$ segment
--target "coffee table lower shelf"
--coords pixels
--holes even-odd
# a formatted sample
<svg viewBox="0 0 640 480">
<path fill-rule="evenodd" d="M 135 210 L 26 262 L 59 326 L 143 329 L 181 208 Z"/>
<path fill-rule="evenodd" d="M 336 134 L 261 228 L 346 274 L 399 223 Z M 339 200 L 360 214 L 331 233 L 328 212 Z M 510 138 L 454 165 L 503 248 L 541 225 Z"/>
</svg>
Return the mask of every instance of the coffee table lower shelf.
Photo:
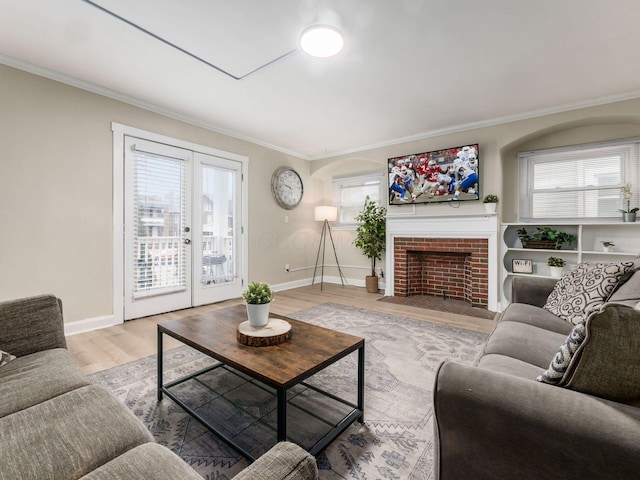
<svg viewBox="0 0 640 480">
<path fill-rule="evenodd" d="M 318 454 L 354 422 L 363 419 L 363 410 L 354 404 L 307 382 L 301 382 L 289 388 L 275 389 L 220 362 L 209 367 L 161 386 L 157 396 L 160 401 L 164 393 L 205 427 L 252 462 L 278 441 L 287 440 L 297 443 L 314 455 Z"/>
</svg>

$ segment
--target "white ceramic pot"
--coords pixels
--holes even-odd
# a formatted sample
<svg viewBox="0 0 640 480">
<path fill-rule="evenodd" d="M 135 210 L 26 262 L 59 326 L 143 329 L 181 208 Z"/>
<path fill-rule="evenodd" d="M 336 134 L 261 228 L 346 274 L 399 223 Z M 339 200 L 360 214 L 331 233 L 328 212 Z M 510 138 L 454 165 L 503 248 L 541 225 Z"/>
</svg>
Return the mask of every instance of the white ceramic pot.
<svg viewBox="0 0 640 480">
<path fill-rule="evenodd" d="M 484 203 L 485 212 L 491 214 L 492 214 L 496 213 L 497 209 L 497 203 Z"/>
<path fill-rule="evenodd" d="M 269 316 L 270 302 L 265 304 L 246 304 L 247 312 L 249 323 L 252 327 L 258 328 L 266 326 L 268 324 Z"/>
<path fill-rule="evenodd" d="M 550 275 L 553 277 L 561 277 L 563 273 L 565 267 L 549 266 L 550 271 Z"/>
</svg>

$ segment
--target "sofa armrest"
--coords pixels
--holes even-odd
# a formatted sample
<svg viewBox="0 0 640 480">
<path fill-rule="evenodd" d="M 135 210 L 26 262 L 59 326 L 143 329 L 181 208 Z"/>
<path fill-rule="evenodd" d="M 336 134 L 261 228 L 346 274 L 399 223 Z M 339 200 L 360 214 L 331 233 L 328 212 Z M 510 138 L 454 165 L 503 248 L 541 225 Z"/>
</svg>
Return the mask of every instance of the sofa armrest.
<svg viewBox="0 0 640 480">
<path fill-rule="evenodd" d="M 303 449 L 297 445 L 289 442 L 279 442 L 254 462 L 233 478 L 233 480 L 253 480 L 257 479 L 264 480 L 318 480 L 318 472 L 315 458 Z"/>
<path fill-rule="evenodd" d="M 510 375 L 453 363 L 445 362 L 438 369 L 434 391 L 434 400 L 436 447 L 434 460 L 437 479 L 533 479 L 636 478 L 640 469 L 640 409 L 569 390 Z"/>
<path fill-rule="evenodd" d="M 512 280 L 512 288 L 511 303 L 523 303 L 543 307 L 557 282 L 557 279 L 549 278 L 527 277 L 514 277 Z"/>
<path fill-rule="evenodd" d="M 44 350 L 55 348 L 66 348 L 61 301 L 54 296 L 50 295 L 42 295 L 22 299 L 0 302 L 0 350 L 6 351 L 16 356 L 22 356 Z"/>
</svg>

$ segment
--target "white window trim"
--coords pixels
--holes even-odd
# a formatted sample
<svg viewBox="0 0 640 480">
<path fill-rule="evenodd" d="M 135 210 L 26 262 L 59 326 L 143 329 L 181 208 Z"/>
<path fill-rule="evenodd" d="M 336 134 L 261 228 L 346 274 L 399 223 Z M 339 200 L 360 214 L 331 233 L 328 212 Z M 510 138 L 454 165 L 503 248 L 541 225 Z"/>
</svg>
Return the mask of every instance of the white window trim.
<svg viewBox="0 0 640 480">
<path fill-rule="evenodd" d="M 621 207 L 626 209 L 626 205 L 623 205 L 620 188 L 624 184 L 631 184 L 634 199 L 636 203 L 640 202 L 640 175 L 638 171 L 640 162 L 640 138 L 627 139 L 569 146 L 550 149 L 522 152 L 518 153 L 518 179 L 519 183 L 518 210 L 519 221 L 537 223 L 547 221 L 579 221 L 583 223 L 595 223 L 610 220 L 615 217 L 581 217 L 569 219 L 533 217 L 530 205 L 529 211 L 524 211 L 524 198 L 531 194 L 533 178 L 531 174 L 533 166 L 539 157 L 555 154 L 577 152 L 592 149 L 625 145 L 631 147 L 632 153 L 632 159 L 626 160 L 622 167 L 622 176 L 620 185 L 612 187 L 621 197 L 620 203 Z"/>
<path fill-rule="evenodd" d="M 336 178 L 333 179 L 333 205 L 337 207 L 339 212 L 338 218 L 341 218 L 340 211 L 341 207 L 339 190 L 342 185 L 362 183 L 363 185 L 368 182 L 379 182 L 379 197 L 378 201 L 379 205 L 386 206 L 385 202 L 386 200 L 388 186 L 386 182 L 386 178 L 384 173 L 372 173 L 355 176 Z M 355 230 L 359 224 L 358 222 L 337 222 L 331 227 L 335 230 Z M 361 200 L 364 206 L 364 196 Z"/>
<path fill-rule="evenodd" d="M 111 125 L 113 139 L 113 265 L 113 325 L 122 324 L 124 320 L 124 196 L 124 150 L 125 136 L 131 136 L 215 156 L 220 156 L 241 162 L 242 166 L 243 187 L 242 192 L 241 232 L 247 232 L 248 206 L 248 169 L 249 157 L 182 140 L 114 122 Z M 242 254 L 244 259 L 248 259 L 248 236 L 242 233 Z M 242 278 L 248 278 L 248 261 L 244 261 L 241 272 Z"/>
</svg>

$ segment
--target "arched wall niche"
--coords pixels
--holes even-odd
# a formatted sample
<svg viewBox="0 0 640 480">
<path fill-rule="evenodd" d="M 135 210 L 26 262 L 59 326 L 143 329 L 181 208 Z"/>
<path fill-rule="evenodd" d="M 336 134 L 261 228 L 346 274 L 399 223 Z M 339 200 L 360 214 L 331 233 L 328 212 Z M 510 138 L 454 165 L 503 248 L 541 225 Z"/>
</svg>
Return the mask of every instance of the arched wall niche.
<svg viewBox="0 0 640 480">
<path fill-rule="evenodd" d="M 315 161 L 311 162 L 311 176 L 315 179 L 322 181 L 324 188 L 321 197 L 326 201 L 330 201 L 333 195 L 332 188 L 333 187 L 332 180 L 336 178 L 353 177 L 361 175 L 374 174 L 378 173 L 383 174 L 386 170 L 386 165 L 377 160 L 361 157 L 355 157 L 351 158 L 343 158 L 338 161 L 331 159 L 331 161 Z"/>
<path fill-rule="evenodd" d="M 640 138 L 640 114 L 632 116 L 591 117 L 559 124 L 535 131 L 516 139 L 505 145 L 500 150 L 500 163 L 502 174 L 502 197 L 505 201 L 501 202 L 502 212 L 502 222 L 518 222 L 518 153 L 527 151 L 547 149 L 631 138 Z"/>
</svg>

